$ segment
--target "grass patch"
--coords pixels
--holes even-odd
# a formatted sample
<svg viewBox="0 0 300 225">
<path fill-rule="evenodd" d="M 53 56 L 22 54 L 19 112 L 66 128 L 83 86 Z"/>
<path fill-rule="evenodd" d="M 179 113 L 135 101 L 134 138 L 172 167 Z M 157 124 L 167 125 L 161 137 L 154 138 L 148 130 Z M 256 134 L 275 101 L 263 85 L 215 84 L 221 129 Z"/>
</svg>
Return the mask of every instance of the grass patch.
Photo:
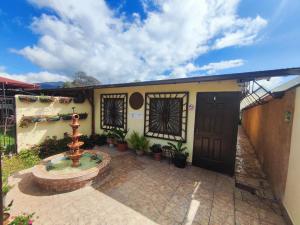
<svg viewBox="0 0 300 225">
<path fill-rule="evenodd" d="M 3 188 L 3 193 L 5 194 L 9 191 L 10 187 L 8 186 L 7 181 L 8 177 L 17 172 L 31 167 L 39 163 L 40 159 L 38 156 L 38 153 L 34 150 L 23 150 L 17 155 L 15 155 L 11 157 L 4 156 L 2 159 L 2 177 L 3 185 L 2 190 Z"/>
</svg>

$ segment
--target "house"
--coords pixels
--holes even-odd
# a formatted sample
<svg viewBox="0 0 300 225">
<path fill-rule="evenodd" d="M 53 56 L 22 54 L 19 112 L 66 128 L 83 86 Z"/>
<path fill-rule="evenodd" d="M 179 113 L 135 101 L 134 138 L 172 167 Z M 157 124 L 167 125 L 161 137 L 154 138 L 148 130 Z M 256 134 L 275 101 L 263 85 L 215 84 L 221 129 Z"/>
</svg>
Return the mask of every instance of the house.
<svg viewBox="0 0 300 225">
<path fill-rule="evenodd" d="M 300 207 L 299 184 L 297 176 L 300 171 L 299 164 L 299 145 L 300 121 L 296 115 L 300 115 L 300 88 L 293 82 L 272 92 L 265 90 L 267 94 L 259 95 L 250 91 L 248 86 L 249 82 L 255 82 L 260 79 L 266 79 L 277 76 L 300 75 L 300 68 L 282 69 L 242 73 L 153 81 L 100 85 L 84 87 L 59 89 L 35 90 L 30 91 L 36 95 L 73 97 L 75 101 L 51 101 L 47 103 L 36 100 L 30 103 L 21 101 L 17 94 L 16 99 L 17 137 L 18 152 L 39 143 L 49 136 L 63 137 L 65 133 L 69 131 L 69 122 L 62 120 L 50 123 L 42 122 L 20 127 L 21 120 L 27 116 L 51 116 L 59 114 L 78 113 L 87 113 L 88 117 L 80 122 L 80 132 L 86 135 L 99 134 L 114 128 L 138 132 L 148 138 L 152 144 L 157 143 L 164 145 L 170 142 L 182 141 L 187 145 L 189 155 L 188 160 L 192 165 L 206 168 L 231 175 L 234 175 L 236 155 L 236 146 L 238 125 L 242 114 L 242 124 L 252 143 L 272 185 L 275 195 L 283 204 L 287 215 L 295 224 L 299 223 Z M 240 113 L 240 101 L 249 98 L 255 99 Z"/>
<path fill-rule="evenodd" d="M 299 68 L 289 69 L 233 74 L 225 75 L 205 76 L 177 79 L 93 86 L 79 88 L 40 90 L 35 92 L 50 95 L 74 96 L 80 94 L 88 98 L 82 105 L 65 105 L 58 107 L 56 103 L 50 104 L 47 109 L 45 104 L 39 103 L 30 105 L 17 101 L 17 121 L 19 122 L 23 115 L 43 114 L 47 111 L 53 114 L 72 112 L 71 107 L 76 107 L 76 112 L 86 112 L 90 115 L 87 124 L 83 124 L 82 128 L 85 134 L 101 133 L 114 127 L 129 129 L 129 132 L 136 131 L 148 137 L 152 143 L 166 144 L 170 141 L 183 141 L 188 148 L 189 154 L 188 161 L 193 164 L 209 168 L 233 175 L 235 160 L 235 148 L 239 116 L 241 89 L 245 81 L 273 76 L 281 76 L 293 74 L 299 74 Z M 38 143 L 47 136 L 55 135 L 61 138 L 68 128 L 64 129 L 58 128 L 61 124 L 50 126 L 41 124 L 32 128 L 17 128 L 18 135 L 17 139 L 19 150 Z"/>
</svg>

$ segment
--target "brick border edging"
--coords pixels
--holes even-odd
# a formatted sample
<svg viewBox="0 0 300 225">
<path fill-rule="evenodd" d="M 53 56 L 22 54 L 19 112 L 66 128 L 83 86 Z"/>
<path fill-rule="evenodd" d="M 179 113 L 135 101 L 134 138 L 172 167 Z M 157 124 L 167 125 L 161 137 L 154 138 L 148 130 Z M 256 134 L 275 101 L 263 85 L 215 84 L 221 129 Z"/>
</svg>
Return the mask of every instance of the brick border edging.
<svg viewBox="0 0 300 225">
<path fill-rule="evenodd" d="M 85 150 L 88 152 L 92 152 L 101 155 L 103 159 L 101 163 L 96 167 L 81 171 L 77 173 L 63 174 L 59 175 L 59 174 L 48 174 L 45 167 L 45 163 L 54 158 L 62 156 L 65 153 L 58 154 L 47 158 L 42 161 L 42 163 L 34 167 L 32 174 L 33 174 L 33 179 L 36 185 L 40 188 L 47 191 L 60 192 L 66 192 L 71 191 L 87 186 L 104 179 L 104 177 L 108 175 L 110 170 L 110 165 L 111 157 L 106 153 L 104 153 L 98 150 Z"/>
</svg>

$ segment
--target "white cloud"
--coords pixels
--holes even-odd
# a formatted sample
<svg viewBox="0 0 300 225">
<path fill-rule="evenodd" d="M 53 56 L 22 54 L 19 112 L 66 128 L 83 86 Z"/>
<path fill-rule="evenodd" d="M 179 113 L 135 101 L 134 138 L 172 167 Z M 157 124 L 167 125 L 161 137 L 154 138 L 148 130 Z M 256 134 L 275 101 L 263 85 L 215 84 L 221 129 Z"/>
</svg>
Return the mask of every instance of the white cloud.
<svg viewBox="0 0 300 225">
<path fill-rule="evenodd" d="M 215 73 L 220 70 L 228 69 L 230 68 L 239 67 L 243 65 L 244 65 L 245 61 L 241 59 L 234 59 L 236 60 L 219 61 L 221 62 L 210 63 L 204 66 L 200 67 L 201 70 L 205 70 L 210 74 Z"/>
<path fill-rule="evenodd" d="M 40 67 L 57 73 L 72 74 L 76 71 L 81 70 L 105 83 L 139 80 L 149 80 L 158 78 L 167 71 L 174 75 L 185 76 L 179 67 L 184 67 L 188 73 L 193 69 L 190 63 L 203 54 L 209 51 L 232 46 L 239 46 L 252 44 L 256 39 L 259 32 L 266 24 L 266 20 L 258 16 L 254 18 L 242 18 L 237 15 L 238 0 L 191 0 L 187 1 L 177 0 L 142 0 L 147 19 L 142 20 L 137 14 L 133 15 L 134 20 L 130 22 L 123 16 L 116 17 L 113 10 L 108 7 L 104 0 L 63 0 L 30 0 L 31 3 L 43 8 L 47 7 L 54 11 L 55 15 L 43 15 L 35 19 L 31 25 L 32 30 L 41 36 L 39 40 L 35 45 L 25 47 L 17 52 Z"/>
<path fill-rule="evenodd" d="M 188 76 L 188 74 L 197 72 L 197 73 L 197 76 L 202 75 L 198 73 L 199 72 L 201 72 L 205 74 L 216 74 L 218 71 L 237 67 L 244 65 L 245 61 L 241 59 L 237 59 L 233 60 L 229 60 L 217 62 L 210 63 L 206 65 L 202 66 L 197 66 L 192 63 L 188 63 L 185 65 L 174 68 L 170 75 L 172 79 L 173 78 L 183 78 Z"/>
<path fill-rule="evenodd" d="M 277 87 L 288 82 L 293 79 L 297 78 L 299 76 L 295 75 L 290 75 L 292 76 L 278 77 L 272 77 L 268 80 L 264 79 L 257 82 L 267 90 L 272 90 Z"/>
<path fill-rule="evenodd" d="M 41 71 L 43 72 L 39 72 L 33 73 L 34 72 L 22 74 L 11 74 L 4 72 L 0 72 L 0 76 L 2 76 L 8 78 L 25 82 L 30 83 L 50 82 L 61 81 L 70 81 L 70 78 L 66 76 L 59 74 L 52 73 L 45 71 Z"/>
</svg>

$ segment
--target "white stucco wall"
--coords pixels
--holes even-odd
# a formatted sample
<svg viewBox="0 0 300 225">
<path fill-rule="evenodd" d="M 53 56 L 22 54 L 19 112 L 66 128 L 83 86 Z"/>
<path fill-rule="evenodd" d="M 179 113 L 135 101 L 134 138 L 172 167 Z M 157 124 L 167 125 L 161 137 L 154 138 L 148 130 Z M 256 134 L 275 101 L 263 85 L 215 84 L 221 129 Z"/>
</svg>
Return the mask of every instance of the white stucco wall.
<svg viewBox="0 0 300 225">
<path fill-rule="evenodd" d="M 91 107 L 87 99 L 84 103 L 79 103 L 77 104 L 73 102 L 66 104 L 59 103 L 57 99 L 55 102 L 47 103 L 42 103 L 38 101 L 31 103 L 22 102 L 18 99 L 18 95 L 15 96 L 16 102 L 16 108 L 17 146 L 18 152 L 24 149 L 27 149 L 34 145 L 41 143 L 47 137 L 57 136 L 57 138 L 62 138 L 65 132 L 71 133 L 71 128 L 69 125 L 70 121 L 66 121 L 62 120 L 53 122 L 46 122 L 32 123 L 27 127 L 20 127 L 20 123 L 22 116 L 52 115 L 72 113 L 72 107 L 75 107 L 75 113 L 88 113 L 88 118 L 80 121 L 80 133 L 87 135 L 91 135 Z"/>
</svg>

